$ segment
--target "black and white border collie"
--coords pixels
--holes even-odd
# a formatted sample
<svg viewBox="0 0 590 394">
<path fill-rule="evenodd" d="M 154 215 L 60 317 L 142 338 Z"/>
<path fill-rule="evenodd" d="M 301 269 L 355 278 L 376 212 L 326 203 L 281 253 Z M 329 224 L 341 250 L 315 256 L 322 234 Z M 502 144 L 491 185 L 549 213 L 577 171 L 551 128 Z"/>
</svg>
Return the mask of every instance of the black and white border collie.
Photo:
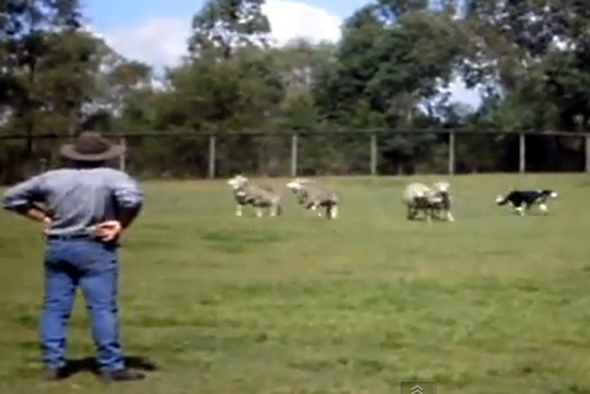
<svg viewBox="0 0 590 394">
<path fill-rule="evenodd" d="M 550 189 L 546 189 L 542 190 L 513 190 L 505 196 L 499 195 L 496 199 L 496 204 L 500 206 L 506 205 L 508 203 L 512 203 L 513 209 L 521 215 L 525 215 L 525 210 L 527 211 L 534 205 L 538 206 L 540 211 L 547 212 L 547 200 L 551 198 L 553 199 L 557 198 L 558 193 Z"/>
</svg>

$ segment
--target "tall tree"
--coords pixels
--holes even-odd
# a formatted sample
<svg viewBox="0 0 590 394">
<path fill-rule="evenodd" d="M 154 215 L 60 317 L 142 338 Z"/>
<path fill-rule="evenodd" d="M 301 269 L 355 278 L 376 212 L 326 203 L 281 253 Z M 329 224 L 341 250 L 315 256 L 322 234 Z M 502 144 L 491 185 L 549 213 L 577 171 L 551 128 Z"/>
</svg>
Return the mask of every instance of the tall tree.
<svg viewBox="0 0 590 394">
<path fill-rule="evenodd" d="M 1 100 L 10 106 L 11 117 L 23 128 L 27 137 L 27 151 L 30 155 L 33 150 L 33 133 L 37 125 L 39 113 L 47 109 L 39 79 L 40 68 L 47 70 L 48 65 L 54 65 L 50 57 L 59 58 L 60 49 L 72 44 L 72 33 L 81 26 L 80 6 L 77 0 L 33 0 L 25 2 L 16 0 L 4 0 L 0 13 L 0 43 L 2 59 L 4 66 L 2 72 L 2 83 L 5 89 Z M 82 61 L 87 54 L 86 47 L 81 55 Z M 61 55 L 68 56 L 62 50 Z M 59 61 L 66 60 L 61 57 Z"/>
<path fill-rule="evenodd" d="M 192 57 L 204 57 L 229 59 L 238 47 L 253 45 L 267 46 L 267 36 L 270 31 L 270 25 L 267 17 L 262 12 L 261 8 L 265 0 L 209 0 L 194 17 L 192 23 L 193 32 L 189 40 L 189 51 Z"/>
<path fill-rule="evenodd" d="M 578 60 L 584 57 L 590 22 L 590 3 L 578 1 L 565 2 L 556 0 L 546 1 L 537 0 L 524 2 L 515 1 L 469 0 L 467 4 L 466 21 L 472 33 L 470 39 L 472 51 L 467 72 L 469 82 L 477 83 L 485 80 L 490 85 L 495 85 L 503 96 L 512 96 L 511 105 L 517 105 L 516 113 L 520 113 L 518 127 L 525 128 L 564 127 L 569 129 L 574 126 L 574 118 L 580 114 L 578 110 L 564 109 L 562 105 L 581 108 L 588 107 L 562 98 L 575 96 L 581 98 L 586 96 L 584 84 L 578 83 L 571 84 L 572 77 L 582 83 L 586 72 Z M 555 101 L 556 93 L 560 94 L 560 100 Z"/>
<path fill-rule="evenodd" d="M 438 95 L 441 82 L 448 83 L 463 53 L 461 45 L 463 33 L 453 21 L 452 15 L 446 10 L 437 12 L 427 9 L 425 4 L 418 2 L 392 1 L 383 1 L 375 4 L 370 4 L 359 10 L 345 22 L 343 36 L 337 54 L 337 67 L 324 74 L 324 81 L 318 92 L 320 101 L 329 113 L 354 113 L 357 102 L 367 102 L 371 110 L 387 115 L 390 125 L 409 122 L 418 101 Z"/>
<path fill-rule="evenodd" d="M 283 128 L 312 130 L 318 127 L 318 115 L 313 90 L 322 72 L 332 66 L 335 48 L 333 44 L 326 43 L 314 44 L 302 39 L 294 41 L 283 47 L 273 49 L 273 55 L 276 59 L 277 66 L 285 92 L 284 98 L 280 104 L 278 126 Z"/>
</svg>

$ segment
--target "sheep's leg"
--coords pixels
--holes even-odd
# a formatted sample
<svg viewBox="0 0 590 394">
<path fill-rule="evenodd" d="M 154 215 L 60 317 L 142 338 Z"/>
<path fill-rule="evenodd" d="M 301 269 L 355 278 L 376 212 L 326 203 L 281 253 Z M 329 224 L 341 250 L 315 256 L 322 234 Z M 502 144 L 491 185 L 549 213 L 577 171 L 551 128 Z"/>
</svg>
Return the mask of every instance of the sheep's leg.
<svg viewBox="0 0 590 394">
<path fill-rule="evenodd" d="M 239 217 L 242 216 L 243 212 L 243 208 L 242 205 L 238 204 L 237 203 L 236 208 L 235 215 Z"/>
<path fill-rule="evenodd" d="M 338 205 L 333 205 L 331 210 L 332 218 L 335 219 L 338 217 Z"/>
<path fill-rule="evenodd" d="M 447 220 L 451 222 L 454 222 L 455 220 L 451 212 L 449 211 L 447 211 Z"/>
<path fill-rule="evenodd" d="M 417 216 L 419 212 L 419 209 L 415 207 L 409 207 L 408 210 L 408 220 L 414 220 Z"/>
<path fill-rule="evenodd" d="M 423 208 L 418 207 L 416 208 L 415 209 L 415 217 L 417 218 L 421 216 L 419 215 L 423 215 L 425 220 L 426 220 L 427 216 L 427 211 Z"/>
<path fill-rule="evenodd" d="M 442 214 L 446 213 L 444 212 L 440 209 L 435 208 L 433 211 L 433 215 L 436 220 L 443 220 L 444 216 L 445 217 L 447 216 Z"/>
<path fill-rule="evenodd" d="M 273 205 L 273 215 L 271 216 L 279 216 L 281 213 L 281 207 L 280 202 L 277 202 L 277 203 Z"/>
<path fill-rule="evenodd" d="M 256 216 L 260 218 L 263 214 L 262 209 L 261 207 L 255 207 Z"/>
<path fill-rule="evenodd" d="M 426 220 L 428 223 L 432 223 L 432 220 L 434 213 L 433 209 L 429 208 L 424 209 Z"/>
<path fill-rule="evenodd" d="M 324 215 L 319 204 L 317 203 L 313 203 L 311 208 L 314 212 L 315 211 L 317 210 L 317 214 L 319 217 L 324 216 Z"/>
</svg>

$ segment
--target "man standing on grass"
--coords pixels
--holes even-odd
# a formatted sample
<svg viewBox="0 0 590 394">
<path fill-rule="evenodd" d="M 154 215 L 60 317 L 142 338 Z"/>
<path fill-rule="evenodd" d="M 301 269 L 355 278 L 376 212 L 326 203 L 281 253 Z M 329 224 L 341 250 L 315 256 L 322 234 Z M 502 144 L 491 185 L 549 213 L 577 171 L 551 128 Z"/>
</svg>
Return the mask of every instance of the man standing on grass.
<svg viewBox="0 0 590 394">
<path fill-rule="evenodd" d="M 40 322 L 40 331 L 43 359 L 47 378 L 54 381 L 68 376 L 66 361 L 66 331 L 78 284 L 82 289 L 92 324 L 92 334 L 97 350 L 97 359 L 101 377 L 108 381 L 123 381 L 143 379 L 145 374 L 128 369 L 124 362 L 119 336 L 118 301 L 118 241 L 122 231 L 128 227 L 139 213 L 143 203 L 143 195 L 136 182 L 124 172 L 107 167 L 105 163 L 125 153 L 124 146 L 112 145 L 97 133 L 83 132 L 72 143 L 62 146 L 60 152 L 62 156 L 72 162 L 73 166 L 43 173 L 16 185 L 5 192 L 3 207 L 43 224 L 46 238 L 44 259 L 45 275 L 45 292 L 42 318 Z"/>
</svg>

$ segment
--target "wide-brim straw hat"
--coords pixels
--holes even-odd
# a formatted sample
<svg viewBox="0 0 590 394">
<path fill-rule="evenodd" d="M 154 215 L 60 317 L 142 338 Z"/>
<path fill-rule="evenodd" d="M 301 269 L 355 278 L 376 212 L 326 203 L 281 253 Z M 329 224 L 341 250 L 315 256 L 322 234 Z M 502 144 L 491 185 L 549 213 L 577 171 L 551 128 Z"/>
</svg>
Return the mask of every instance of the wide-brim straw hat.
<svg viewBox="0 0 590 394">
<path fill-rule="evenodd" d="M 70 160 L 85 162 L 93 162 L 108 161 L 124 154 L 126 149 L 124 145 L 117 145 L 113 144 L 96 132 L 83 132 L 76 137 L 72 143 L 63 145 L 60 149 L 61 155 Z"/>
</svg>

